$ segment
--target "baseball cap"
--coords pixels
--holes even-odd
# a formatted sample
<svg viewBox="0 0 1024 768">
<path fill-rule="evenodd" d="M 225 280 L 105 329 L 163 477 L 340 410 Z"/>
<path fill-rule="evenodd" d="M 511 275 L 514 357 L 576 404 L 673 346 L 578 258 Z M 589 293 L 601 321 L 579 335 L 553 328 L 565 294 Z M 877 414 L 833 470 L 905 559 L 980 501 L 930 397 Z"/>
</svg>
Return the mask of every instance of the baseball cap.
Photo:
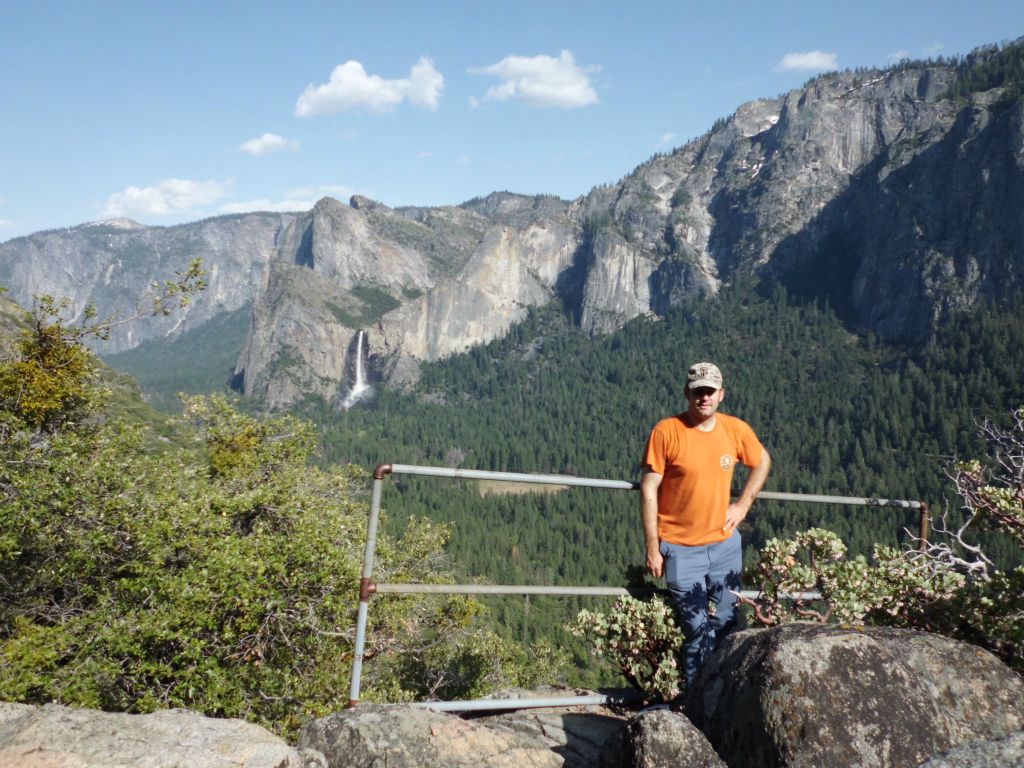
<svg viewBox="0 0 1024 768">
<path fill-rule="evenodd" d="M 723 385 L 723 377 L 718 367 L 711 363 L 707 362 L 701 362 L 695 364 L 690 367 L 687 373 L 687 382 L 686 389 L 692 389 L 702 387 L 710 387 L 716 389 L 721 389 Z"/>
</svg>

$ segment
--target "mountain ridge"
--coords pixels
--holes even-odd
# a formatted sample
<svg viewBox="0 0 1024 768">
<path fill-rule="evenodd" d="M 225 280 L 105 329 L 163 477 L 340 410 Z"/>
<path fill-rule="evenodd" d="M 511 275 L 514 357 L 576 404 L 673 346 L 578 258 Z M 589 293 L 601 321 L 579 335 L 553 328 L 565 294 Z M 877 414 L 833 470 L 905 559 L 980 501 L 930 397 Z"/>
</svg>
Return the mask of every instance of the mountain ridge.
<svg viewBox="0 0 1024 768">
<path fill-rule="evenodd" d="M 556 301 L 588 333 L 609 333 L 640 314 L 658 314 L 716 297 L 722 286 L 737 281 L 781 283 L 796 293 L 827 298 L 853 328 L 897 343 L 926 344 L 939 322 L 984 300 L 1005 298 L 1020 289 L 1024 247 L 1021 221 L 1024 113 L 1016 79 L 991 75 L 975 78 L 988 90 L 957 91 L 970 73 L 1021 57 L 1021 41 L 984 48 L 962 59 L 820 75 L 788 93 L 743 104 L 703 135 L 668 153 L 654 155 L 614 184 L 598 186 L 575 200 L 497 192 L 454 206 L 393 208 L 357 195 L 347 205 L 326 197 L 307 213 L 232 215 L 170 228 L 58 230 L 0 244 L 0 279 L 20 302 L 37 292 L 72 296 L 77 311 L 90 301 L 115 312 L 188 254 L 208 258 L 211 288 L 178 323 L 153 324 L 113 341 L 113 351 L 128 349 L 149 338 L 170 336 L 252 303 L 252 320 L 233 375 L 244 393 L 278 409 L 309 395 L 337 401 L 346 392 L 347 355 L 356 332 L 366 330 L 373 376 L 399 386 L 416 380 L 419 365 L 499 338 L 524 318 L 528 309 Z"/>
</svg>

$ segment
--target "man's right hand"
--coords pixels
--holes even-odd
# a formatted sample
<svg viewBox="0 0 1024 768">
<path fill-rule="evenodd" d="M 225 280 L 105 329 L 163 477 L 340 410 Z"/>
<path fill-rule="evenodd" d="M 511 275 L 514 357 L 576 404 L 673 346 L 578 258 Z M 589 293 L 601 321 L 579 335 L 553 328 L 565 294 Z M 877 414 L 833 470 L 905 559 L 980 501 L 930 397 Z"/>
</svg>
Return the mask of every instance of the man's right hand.
<svg viewBox="0 0 1024 768">
<path fill-rule="evenodd" d="M 646 568 L 653 578 L 660 578 L 663 574 L 663 569 L 664 559 L 659 550 L 648 551 L 646 561 Z"/>
</svg>

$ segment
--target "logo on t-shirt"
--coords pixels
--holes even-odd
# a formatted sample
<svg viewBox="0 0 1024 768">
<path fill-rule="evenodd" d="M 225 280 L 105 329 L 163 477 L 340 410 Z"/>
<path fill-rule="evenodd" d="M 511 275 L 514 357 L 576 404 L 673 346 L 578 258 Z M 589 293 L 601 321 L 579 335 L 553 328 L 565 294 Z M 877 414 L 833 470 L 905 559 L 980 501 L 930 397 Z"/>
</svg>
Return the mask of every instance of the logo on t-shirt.
<svg viewBox="0 0 1024 768">
<path fill-rule="evenodd" d="M 720 465 L 723 471 L 728 471 L 733 468 L 735 461 L 734 457 L 728 454 L 723 454 L 720 460 Z"/>
</svg>

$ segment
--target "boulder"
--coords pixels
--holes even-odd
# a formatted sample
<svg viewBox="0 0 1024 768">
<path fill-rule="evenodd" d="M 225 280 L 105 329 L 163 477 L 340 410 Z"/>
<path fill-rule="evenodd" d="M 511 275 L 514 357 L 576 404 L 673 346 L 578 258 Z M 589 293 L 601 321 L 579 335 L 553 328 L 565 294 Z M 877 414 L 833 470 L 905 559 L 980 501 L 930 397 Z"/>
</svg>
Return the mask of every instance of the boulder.
<svg viewBox="0 0 1024 768">
<path fill-rule="evenodd" d="M 360 704 L 357 708 L 336 713 L 308 724 L 299 735 L 298 746 L 324 753 L 329 768 L 376 768 L 385 765 L 389 768 L 475 768 L 483 766 L 498 768 L 560 768 L 565 762 L 544 742 L 526 734 L 507 729 L 497 729 L 450 714 L 416 706 Z"/>
<path fill-rule="evenodd" d="M 685 716 L 665 708 L 642 711 L 630 719 L 619 737 L 617 746 L 607 745 L 599 765 L 603 768 L 661 768 L 669 766 L 681 768 L 725 768 L 725 764 L 702 734 Z"/>
<path fill-rule="evenodd" d="M 626 718 L 618 709 L 602 705 L 566 705 L 555 707 L 532 708 L 486 715 L 473 720 L 490 728 L 524 734 L 541 742 L 564 760 L 564 768 L 590 768 L 598 764 L 608 745 L 619 745 L 619 735 L 626 723 Z M 536 692 L 516 690 L 502 692 L 499 698 L 540 698 Z M 580 695 L 583 691 L 558 691 L 546 690 L 543 695 Z"/>
<path fill-rule="evenodd" d="M 980 741 L 961 746 L 946 753 L 935 756 L 921 765 L 920 768 L 1018 768 L 1024 764 L 1024 732 L 1018 732 L 1004 738 Z"/>
<path fill-rule="evenodd" d="M 999 737 L 1024 728 L 1024 682 L 991 654 L 960 642 L 913 630 L 860 628 L 798 623 L 769 629 L 743 631 L 727 638 L 701 671 L 685 698 L 686 713 L 728 765 L 755 768 L 762 766 L 916 766 L 938 752 L 948 750 L 971 739 Z"/>
<path fill-rule="evenodd" d="M 188 710 L 169 710 L 143 715 L 131 715 L 49 705 L 39 707 L 20 704 L 0 703 L 0 766 L 24 768 L 177 768 L 319 768 L 326 765 L 321 755 L 308 751 L 300 752 L 263 728 L 240 720 L 208 718 Z"/>
<path fill-rule="evenodd" d="M 976 646 L 938 635 L 898 629 L 877 628 L 870 631 L 878 641 L 889 643 L 929 691 L 939 710 L 940 750 L 978 740 L 996 739 L 1024 728 L 1024 682 L 992 654 Z"/>
</svg>

